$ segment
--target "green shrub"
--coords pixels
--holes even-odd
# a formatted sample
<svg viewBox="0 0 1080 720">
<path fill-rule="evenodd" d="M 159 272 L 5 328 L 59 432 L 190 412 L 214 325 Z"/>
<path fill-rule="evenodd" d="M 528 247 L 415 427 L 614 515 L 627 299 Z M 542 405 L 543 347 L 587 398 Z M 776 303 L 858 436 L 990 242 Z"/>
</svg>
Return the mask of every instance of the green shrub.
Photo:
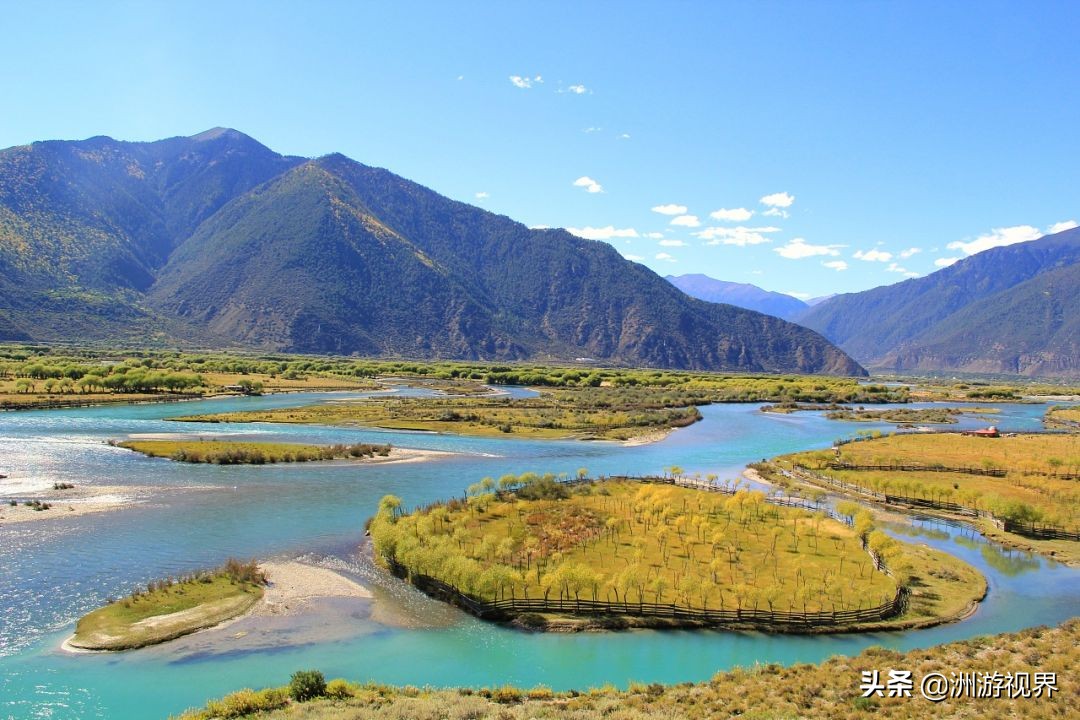
<svg viewBox="0 0 1080 720">
<path fill-rule="evenodd" d="M 301 702 L 327 695 L 327 684 L 321 671 L 313 670 L 302 670 L 294 673 L 291 677 L 289 685 L 289 694 L 292 699 Z"/>
</svg>

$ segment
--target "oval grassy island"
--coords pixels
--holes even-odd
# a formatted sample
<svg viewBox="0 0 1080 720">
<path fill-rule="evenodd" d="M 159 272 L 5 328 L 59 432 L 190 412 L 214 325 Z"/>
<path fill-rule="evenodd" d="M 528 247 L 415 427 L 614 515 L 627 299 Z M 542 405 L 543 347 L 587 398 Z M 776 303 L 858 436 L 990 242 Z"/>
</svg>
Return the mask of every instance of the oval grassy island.
<svg viewBox="0 0 1080 720">
<path fill-rule="evenodd" d="M 179 462 L 225 464 L 265 464 L 320 461 L 339 459 L 361 459 L 390 456 L 392 446 L 361 443 L 349 445 L 340 444 L 328 446 L 292 443 L 255 442 L 196 439 L 187 440 L 134 440 L 114 443 L 119 447 L 136 451 L 148 456 L 166 458 Z"/>
<path fill-rule="evenodd" d="M 870 514 L 853 505 L 838 516 L 791 498 L 767 498 L 763 493 L 670 478 L 581 480 L 565 483 L 532 474 L 485 480 L 470 489 L 466 499 L 439 503 L 402 515 L 397 497 L 384 497 L 370 527 L 376 559 L 426 592 L 488 619 L 506 620 L 535 629 L 562 630 L 676 626 L 746 628 L 785 632 L 832 632 L 924 626 L 963 617 L 985 595 L 986 581 L 964 562 L 924 546 L 898 542 L 875 528 Z"/>
<path fill-rule="evenodd" d="M 245 613 L 262 597 L 266 578 L 254 561 L 245 563 L 230 559 L 224 566 L 211 571 L 199 572 L 176 579 L 151 582 L 146 589 L 87 614 L 78 621 L 75 634 L 64 645 L 78 650 L 113 651 L 133 649 L 164 642 L 216 625 Z"/>
</svg>

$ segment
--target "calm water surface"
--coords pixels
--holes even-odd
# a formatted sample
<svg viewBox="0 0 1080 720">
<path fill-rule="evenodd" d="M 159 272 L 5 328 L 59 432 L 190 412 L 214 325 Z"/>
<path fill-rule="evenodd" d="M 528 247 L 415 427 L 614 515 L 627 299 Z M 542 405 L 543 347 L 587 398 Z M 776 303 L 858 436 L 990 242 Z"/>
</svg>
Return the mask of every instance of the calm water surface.
<svg viewBox="0 0 1080 720">
<path fill-rule="evenodd" d="M 880 425 L 830 422 L 817 413 L 763 415 L 755 404 L 702 407 L 703 421 L 650 445 L 624 448 L 616 443 L 465 438 L 430 434 L 278 425 L 176 424 L 164 418 L 183 414 L 288 406 L 343 397 L 339 394 L 307 394 L 146 405 L 0 414 L 0 471 L 12 477 L 0 484 L 0 496 L 54 480 L 115 487 L 142 500 L 130 510 L 0 528 L 0 718 L 162 718 L 238 688 L 283 683 L 296 668 L 320 668 L 330 676 L 412 685 L 544 685 L 561 689 L 644 681 L 672 682 L 707 679 L 718 670 L 761 662 L 816 661 L 876 644 L 903 649 L 1059 621 L 1080 613 L 1080 572 L 1026 554 L 1006 551 L 966 528 L 917 519 L 890 528 L 894 534 L 941 548 L 977 566 L 989 579 L 990 595 L 975 616 L 958 624 L 911 632 L 807 637 L 753 633 L 656 631 L 604 634 L 525 634 L 482 623 L 386 578 L 359 553 L 363 523 L 384 493 L 398 494 L 408 507 L 456 494 L 482 476 L 530 470 L 572 473 L 585 466 L 591 474 L 651 473 L 677 463 L 685 470 L 735 478 L 746 463 L 785 452 L 829 446 L 833 439 Z M 217 564 L 230 555 L 308 559 L 347 573 L 375 590 L 375 600 L 325 603 L 306 615 L 266 629 L 240 625 L 153 648 L 120 654 L 70 656 L 57 649 L 81 614 L 151 579 Z M 252 467 L 186 466 L 108 446 L 104 441 L 136 433 L 231 434 L 303 442 L 389 442 L 397 446 L 452 451 L 457 455 L 425 463 L 362 466 L 340 463 Z M 1039 430 L 1044 405 L 990 405 L 1002 411 L 988 419 L 964 418 L 960 428 L 995 423 L 1004 430 Z M 237 639 L 237 627 L 251 632 Z"/>
</svg>

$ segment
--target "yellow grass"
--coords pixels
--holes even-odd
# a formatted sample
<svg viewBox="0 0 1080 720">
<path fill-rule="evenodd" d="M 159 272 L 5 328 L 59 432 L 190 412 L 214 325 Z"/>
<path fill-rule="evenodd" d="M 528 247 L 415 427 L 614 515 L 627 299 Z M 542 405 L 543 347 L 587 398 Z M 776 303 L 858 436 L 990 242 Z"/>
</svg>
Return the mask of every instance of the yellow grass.
<svg viewBox="0 0 1080 720">
<path fill-rule="evenodd" d="M 1080 524 L 1080 481 L 1054 475 L 1080 471 L 1080 434 L 1036 434 L 985 438 L 946 433 L 942 434 L 905 434 L 846 444 L 840 448 L 840 462 L 858 465 L 890 465 L 895 464 L 1005 470 L 1005 478 L 948 472 L 869 470 L 836 470 L 827 467 L 836 458 L 832 450 L 801 453 L 779 458 L 783 466 L 794 462 L 820 473 L 873 491 L 902 496 L 955 503 L 1006 518 L 1021 512 L 1033 515 L 1036 521 L 1075 530 Z M 978 524 L 990 536 L 1003 539 L 1010 544 L 1053 555 L 1068 562 L 1080 556 L 1080 543 L 1066 540 L 1041 540 L 1005 533 L 987 520 Z"/>
<path fill-rule="evenodd" d="M 567 498 L 526 500 L 510 495 L 478 495 L 465 505 L 438 506 L 389 522 L 383 513 L 371 526 L 377 551 L 415 572 L 440 579 L 484 600 L 515 597 L 584 599 L 673 604 L 694 609 L 733 610 L 737 608 L 797 612 L 833 611 L 880 605 L 894 597 L 898 582 L 877 570 L 852 528 L 820 514 L 766 504 L 762 494 L 742 491 L 733 496 L 671 486 L 610 481 L 581 486 Z M 980 575 L 968 566 L 929 549 L 890 542 L 891 562 L 913 578 L 912 585 L 921 601 L 913 603 L 909 619 L 955 615 L 981 595 L 984 589 Z M 949 573 L 933 578 L 928 571 L 947 568 Z"/>
<path fill-rule="evenodd" d="M 239 374 L 235 373 L 207 372 L 201 373 L 210 392 L 217 392 L 230 385 L 236 385 L 245 380 L 254 383 L 261 383 L 265 393 L 282 392 L 377 389 L 381 386 L 369 380 L 345 376 L 308 374 L 295 379 L 258 373 Z"/>
<path fill-rule="evenodd" d="M 1054 425 L 1059 425 L 1067 428 L 1076 429 L 1080 429 L 1080 407 L 1072 406 L 1074 407 L 1053 407 L 1047 413 L 1046 418 L 1049 424 Z"/>
</svg>

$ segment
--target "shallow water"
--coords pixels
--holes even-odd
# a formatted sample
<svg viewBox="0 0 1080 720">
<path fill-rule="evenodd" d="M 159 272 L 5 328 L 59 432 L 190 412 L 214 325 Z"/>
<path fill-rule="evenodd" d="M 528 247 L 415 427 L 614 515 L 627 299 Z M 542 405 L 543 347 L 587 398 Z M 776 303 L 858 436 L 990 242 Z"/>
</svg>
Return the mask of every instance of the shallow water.
<svg viewBox="0 0 1080 720">
<path fill-rule="evenodd" d="M 163 418 L 186 414 L 297 405 L 342 394 L 310 394 L 210 400 L 179 404 L 124 406 L 0 414 L 0 471 L 12 477 L 0 483 L 0 496 L 40 482 L 157 488 L 152 498 L 127 510 L 0 527 L 0 718 L 161 718 L 237 688 L 283 683 L 298 668 L 318 667 L 331 676 L 421 685 L 546 685 L 558 689 L 647 681 L 703 680 L 722 669 L 761 662 L 813 661 L 879 644 L 902 649 L 1065 620 L 1080 608 L 1080 572 L 1021 553 L 1005 551 L 966 528 L 912 521 L 892 530 L 946 550 L 977 566 L 990 580 L 990 597 L 971 619 L 936 629 L 871 635 L 787 636 L 755 633 L 654 631 L 607 634 L 525 634 L 482 623 L 382 576 L 358 553 L 363 523 L 386 492 L 400 495 L 408 507 L 457 494 L 481 476 L 529 470 L 573 473 L 583 466 L 592 474 L 654 473 L 676 463 L 688 473 L 718 473 L 722 479 L 736 477 L 746 463 L 781 453 L 829 445 L 835 437 L 892 426 L 828 421 L 820 413 L 762 414 L 755 403 L 702 407 L 704 420 L 657 443 L 629 448 L 608 442 L 540 441 L 281 425 L 177 424 Z M 81 614 L 151 579 L 216 564 L 227 556 L 306 557 L 342 570 L 375 589 L 375 601 L 322 603 L 312 613 L 260 629 L 242 625 L 154 648 L 121 654 L 68 656 L 57 649 Z M 177 464 L 105 445 L 105 440 L 136 433 L 228 433 L 299 442 L 389 442 L 397 446 L 453 451 L 459 455 L 425 463 L 361 465 L 339 463 L 246 467 Z M 1003 410 L 989 419 L 965 418 L 959 428 L 996 424 L 1003 430 L 1038 430 L 1045 406 L 986 404 Z"/>
</svg>

